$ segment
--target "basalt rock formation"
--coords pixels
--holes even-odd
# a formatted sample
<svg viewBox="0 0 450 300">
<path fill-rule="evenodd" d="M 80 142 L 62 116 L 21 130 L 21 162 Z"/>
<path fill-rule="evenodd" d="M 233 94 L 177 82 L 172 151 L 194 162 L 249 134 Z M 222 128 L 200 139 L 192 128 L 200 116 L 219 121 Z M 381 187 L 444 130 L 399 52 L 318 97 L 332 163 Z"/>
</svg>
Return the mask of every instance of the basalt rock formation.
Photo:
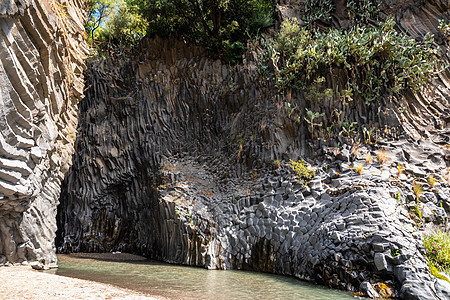
<svg viewBox="0 0 450 300">
<path fill-rule="evenodd" d="M 82 73 L 85 67 L 83 59 L 87 49 L 83 36 L 84 30 L 83 24 L 85 16 L 83 1 L 67 1 L 64 5 L 57 1 L 17 0 L 19 1 L 5 0 L 0 2 L 0 264 L 28 261 L 40 261 L 46 265 L 56 264 L 54 240 L 56 229 L 56 207 L 58 203 L 61 182 L 70 166 L 77 123 L 77 104 L 82 97 L 84 87 Z"/>
<path fill-rule="evenodd" d="M 398 296 L 408 299 L 446 299 L 450 294 L 449 284 L 430 275 L 426 264 L 419 226 L 434 223 L 444 227 L 448 222 L 450 188 L 448 180 L 449 102 L 450 98 L 448 70 L 439 74 L 431 86 L 418 94 L 409 94 L 402 97 L 387 97 L 378 104 L 347 106 L 330 99 L 310 104 L 302 93 L 280 94 L 272 82 L 258 73 L 258 46 L 252 44 L 242 64 L 234 66 L 207 57 L 202 49 L 172 39 L 146 38 L 130 58 L 118 57 L 93 62 L 86 73 L 86 98 L 79 104 L 80 118 L 73 165 L 63 185 L 58 215 L 57 245 L 60 252 L 83 251 L 123 251 L 139 253 L 162 261 L 222 269 L 247 269 L 289 275 L 352 291 L 361 291 L 369 295 Z M 334 106 L 343 111 L 341 119 L 376 128 L 381 140 L 375 145 L 352 145 L 350 140 L 339 135 L 327 142 L 311 140 L 305 123 L 294 120 L 293 113 L 302 116 L 307 106 L 330 117 Z M 394 14 L 401 30 L 419 39 L 427 32 L 437 33 L 438 19 L 448 19 L 448 4 L 438 1 L 391 1 L 381 8 L 387 13 Z M 293 174 L 288 160 L 300 158 L 316 168 L 315 176 L 307 183 Z M 292 1 L 280 8 L 282 15 L 294 16 L 304 8 Z M 443 62 L 448 63 L 448 39 L 438 41 Z M 413 181 L 421 182 L 425 190 L 420 196 L 413 195 Z M 424 182 L 431 172 L 441 182 L 432 187 Z M 413 214 L 418 196 L 422 213 L 420 219 Z M 332 22 L 345 25 L 338 8 Z M 385 148 L 386 162 L 374 159 Z M 353 170 L 357 164 L 365 165 L 360 175 Z M 406 170 L 400 174 L 397 165 L 402 164 Z M 374 163 L 366 162 L 366 157 L 373 157 Z"/>
<path fill-rule="evenodd" d="M 74 162 L 63 184 L 58 211 L 57 245 L 60 251 L 129 251 L 164 261 L 221 269 L 248 269 L 288 275 L 370 295 L 398 296 L 409 299 L 447 299 L 450 294 L 449 284 L 431 276 L 425 261 L 420 229 L 432 224 L 447 226 L 450 207 L 449 165 L 449 71 L 441 72 L 429 87 L 420 93 L 386 98 L 378 104 L 347 106 L 330 98 L 318 103 L 309 103 L 302 93 L 280 94 L 272 82 L 258 73 L 258 44 L 252 44 L 242 64 L 234 66 L 208 58 L 202 49 L 175 40 L 145 39 L 131 57 L 116 57 L 91 63 L 86 73 L 87 81 L 83 86 L 83 55 L 87 53 L 83 36 L 83 1 L 71 0 L 63 5 L 56 1 L 13 0 L 0 3 L 0 263 L 38 261 L 46 265 L 55 264 L 56 208 L 63 176 Z M 311 140 L 305 123 L 296 121 L 293 116 L 303 116 L 306 106 L 331 116 L 332 108 L 342 110 L 342 118 L 377 130 L 381 134 L 379 144 L 358 146 L 340 135 L 327 142 Z M 394 15 L 400 30 L 419 40 L 427 31 L 437 34 L 438 19 L 449 20 L 448 1 L 423 1 L 382 1 L 382 13 Z M 314 177 L 308 183 L 294 175 L 288 160 L 306 159 L 304 166 L 316 168 Z M 280 15 L 293 17 L 303 14 L 305 1 L 280 2 Z M 332 23 L 345 29 L 348 21 L 342 0 L 337 1 Z M 448 64 L 448 35 L 437 38 L 443 62 Z M 381 146 L 386 149 L 386 161 L 367 163 L 365 158 L 379 154 Z M 422 184 L 424 192 L 415 196 L 412 187 L 414 182 Z M 431 172 L 439 182 L 432 186 L 424 182 Z M 86 97 L 79 105 L 78 133 L 76 107 L 85 89 Z M 356 164 L 365 164 L 359 175 L 354 171 Z M 399 162 L 405 167 L 402 175 L 398 170 Z M 420 218 L 413 213 L 420 209 Z"/>
</svg>

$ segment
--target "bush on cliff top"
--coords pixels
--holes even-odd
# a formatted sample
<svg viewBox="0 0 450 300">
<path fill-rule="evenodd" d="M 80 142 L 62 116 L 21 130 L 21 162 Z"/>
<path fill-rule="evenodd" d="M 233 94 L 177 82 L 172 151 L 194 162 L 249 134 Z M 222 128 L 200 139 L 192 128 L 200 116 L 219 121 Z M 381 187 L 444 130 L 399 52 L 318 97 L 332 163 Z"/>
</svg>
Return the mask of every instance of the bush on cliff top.
<svg viewBox="0 0 450 300">
<path fill-rule="evenodd" d="M 225 58 L 234 62 L 240 60 L 248 38 L 256 34 L 262 29 L 272 25 L 274 20 L 276 0 L 219 0 L 215 1 L 207 0 L 129 0 L 139 7 L 141 12 L 149 22 L 148 33 L 163 36 L 179 35 L 183 37 L 188 41 L 206 47 L 212 56 Z"/>
<path fill-rule="evenodd" d="M 217 1 L 203 0 L 88 0 L 89 18 L 86 28 L 90 41 L 96 41 L 109 46 L 120 47 L 133 45 L 147 33 L 151 35 L 158 35 L 163 37 L 172 36 L 182 37 L 189 42 L 206 47 L 212 56 L 224 58 L 234 63 L 240 61 L 241 56 L 245 49 L 247 39 L 257 34 L 262 29 L 272 25 L 274 21 L 276 0 L 221 0 Z"/>
<path fill-rule="evenodd" d="M 432 46 L 433 39 L 431 35 L 426 35 L 421 42 L 409 38 L 394 29 L 395 22 L 389 17 L 385 22 L 376 27 L 356 26 L 348 31 L 332 29 L 325 33 L 314 30 L 308 30 L 301 27 L 297 20 L 290 19 L 283 22 L 281 30 L 274 40 L 273 46 L 275 51 L 272 60 L 277 64 L 276 69 L 277 83 L 280 89 L 290 88 L 300 90 L 310 85 L 319 77 L 328 76 L 335 77 L 339 74 L 341 84 L 335 92 L 338 96 L 343 93 L 350 95 L 351 99 L 361 98 L 368 103 L 375 100 L 383 94 L 393 94 L 400 93 L 408 89 L 417 91 L 427 83 L 435 70 L 437 63 L 437 49 Z"/>
</svg>

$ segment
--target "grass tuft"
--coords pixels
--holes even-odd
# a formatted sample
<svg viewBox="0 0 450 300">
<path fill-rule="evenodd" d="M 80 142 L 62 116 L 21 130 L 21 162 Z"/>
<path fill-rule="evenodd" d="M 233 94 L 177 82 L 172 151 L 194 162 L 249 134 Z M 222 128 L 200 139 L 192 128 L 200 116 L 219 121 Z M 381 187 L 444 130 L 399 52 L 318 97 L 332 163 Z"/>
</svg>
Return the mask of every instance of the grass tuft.
<svg viewBox="0 0 450 300">
<path fill-rule="evenodd" d="M 355 166 L 354 165 L 353 170 L 360 175 L 362 175 L 363 171 L 363 165 L 359 164 Z"/>
<path fill-rule="evenodd" d="M 382 149 L 377 155 L 378 163 L 381 165 L 387 162 L 386 150 L 384 149 Z"/>
</svg>

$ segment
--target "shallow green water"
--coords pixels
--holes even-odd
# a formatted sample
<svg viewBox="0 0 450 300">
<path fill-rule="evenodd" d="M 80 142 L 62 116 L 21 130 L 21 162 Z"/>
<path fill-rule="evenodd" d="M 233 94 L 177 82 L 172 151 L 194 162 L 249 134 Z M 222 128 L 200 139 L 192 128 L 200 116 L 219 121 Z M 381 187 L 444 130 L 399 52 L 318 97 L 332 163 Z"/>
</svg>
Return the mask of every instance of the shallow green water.
<svg viewBox="0 0 450 300">
<path fill-rule="evenodd" d="M 96 260 L 62 255 L 57 257 L 59 267 L 55 272 L 59 275 L 79 278 L 106 283 L 142 292 L 154 296 L 161 296 L 173 299 L 292 299 L 336 300 L 355 299 L 350 294 L 310 284 L 291 278 L 267 274 L 241 271 L 225 271 L 211 270 L 153 262 L 123 262 Z"/>
</svg>

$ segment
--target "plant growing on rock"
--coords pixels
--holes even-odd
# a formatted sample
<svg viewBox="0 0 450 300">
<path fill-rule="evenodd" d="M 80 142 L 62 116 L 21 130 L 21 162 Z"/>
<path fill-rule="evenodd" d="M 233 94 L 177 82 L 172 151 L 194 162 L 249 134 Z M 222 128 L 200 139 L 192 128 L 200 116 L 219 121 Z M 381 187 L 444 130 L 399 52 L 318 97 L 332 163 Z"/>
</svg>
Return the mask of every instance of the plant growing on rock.
<svg viewBox="0 0 450 300">
<path fill-rule="evenodd" d="M 407 108 L 403 106 L 401 107 L 399 107 L 399 112 L 402 114 L 406 112 L 407 110 Z"/>
<path fill-rule="evenodd" d="M 403 174 L 404 170 L 404 166 L 402 164 L 398 164 L 397 167 L 398 176 L 401 176 L 399 175 Z"/>
<path fill-rule="evenodd" d="M 340 133 L 341 134 L 349 138 L 351 138 L 355 136 L 356 134 L 356 130 L 355 126 L 357 123 L 358 122 L 353 122 L 348 121 L 344 122 L 342 129 Z"/>
<path fill-rule="evenodd" d="M 417 202 L 414 206 L 414 211 L 421 222 L 423 219 L 422 211 L 420 207 L 419 202 Z"/>
<path fill-rule="evenodd" d="M 424 238 L 423 240 L 425 248 L 427 252 L 427 256 L 430 261 L 431 265 L 430 269 L 433 275 L 438 275 L 439 273 L 436 269 L 440 269 L 450 275 L 450 234 L 445 232 L 440 231 L 434 233 L 428 234 L 424 234 Z M 432 269 L 433 266 L 435 270 Z"/>
<path fill-rule="evenodd" d="M 394 258 L 400 254 L 400 250 L 398 249 L 391 249 L 391 256 Z"/>
<path fill-rule="evenodd" d="M 303 19 L 306 24 L 312 25 L 319 20 L 325 22 L 329 21 L 331 18 L 331 12 L 335 9 L 335 5 L 333 0 L 305 0 L 305 13 Z"/>
<path fill-rule="evenodd" d="M 376 0 L 348 0 L 346 5 L 348 12 L 349 19 L 353 21 L 358 24 L 363 23 L 367 23 L 371 19 L 375 19 L 379 12 L 380 1 Z"/>
<path fill-rule="evenodd" d="M 437 182 L 437 179 L 432 175 L 431 174 L 428 178 L 428 182 L 432 188 L 434 188 Z"/>
<path fill-rule="evenodd" d="M 333 125 L 329 126 L 327 126 L 326 129 L 326 140 L 328 140 L 332 139 L 333 133 Z"/>
<path fill-rule="evenodd" d="M 353 143 L 351 150 L 351 154 L 355 157 L 357 157 L 359 153 L 359 151 L 360 143 L 358 142 L 354 142 L 356 143 Z"/>
<path fill-rule="evenodd" d="M 293 172 L 297 177 L 298 178 L 304 180 L 310 180 L 315 174 L 315 170 L 308 167 L 303 160 L 295 161 L 291 159 L 290 162 L 290 166 Z"/>
<path fill-rule="evenodd" d="M 301 117 L 299 115 L 298 106 L 296 105 L 294 105 L 289 102 L 287 102 L 286 105 L 286 110 L 288 114 L 289 119 L 290 119 L 298 123 L 301 121 Z"/>
<path fill-rule="evenodd" d="M 379 164 L 381 165 L 387 162 L 386 149 L 384 149 L 380 150 L 377 154 L 377 159 Z"/>
<path fill-rule="evenodd" d="M 378 135 L 376 131 L 375 127 L 368 129 L 364 127 L 363 130 L 363 132 L 364 144 L 373 145 L 377 144 L 379 139 Z"/>
<path fill-rule="evenodd" d="M 450 282 L 448 278 L 439 272 L 442 272 L 437 268 L 435 262 L 434 264 L 431 260 L 429 261 L 428 261 L 427 265 L 430 269 L 430 273 L 437 278 L 441 279 L 442 280 L 446 280 L 444 281 Z M 447 273 L 448 275 L 448 271 L 444 271 Z"/>
<path fill-rule="evenodd" d="M 281 166 L 281 161 L 279 160 L 274 160 L 273 162 L 274 168 L 275 166 L 278 170 Z"/>
<path fill-rule="evenodd" d="M 450 24 L 446 23 L 445 21 L 441 19 L 441 20 L 437 21 L 439 22 L 439 24 L 438 28 L 440 33 L 446 38 L 450 38 Z"/>
<path fill-rule="evenodd" d="M 426 35 L 422 41 L 417 41 L 395 30 L 395 22 L 390 18 L 378 26 L 372 27 L 358 25 L 347 31 L 332 29 L 326 32 L 302 28 L 296 19 L 290 19 L 283 22 L 280 33 L 275 37 L 273 45 L 277 56 L 272 61 L 278 64 L 274 67 L 278 87 L 282 90 L 289 88 L 300 90 L 307 88 L 313 84 L 317 78 L 342 74 L 342 81 L 337 88 L 332 90 L 339 96 L 342 90 L 349 90 L 352 94 L 352 99 L 361 99 L 368 103 L 378 99 L 384 94 L 400 94 L 407 90 L 418 91 L 429 82 L 436 69 L 437 63 L 437 48 L 433 48 L 433 35 Z"/>
<path fill-rule="evenodd" d="M 355 166 L 354 165 L 353 170 L 360 175 L 362 175 L 363 171 L 363 166 L 360 164 L 359 164 Z"/>
<path fill-rule="evenodd" d="M 325 77 L 318 77 L 312 82 L 308 88 L 306 95 L 306 99 L 310 101 L 319 101 L 326 98 L 332 98 L 333 96 L 333 90 L 329 88 L 326 88 L 326 82 Z"/>
<path fill-rule="evenodd" d="M 304 116 L 305 121 L 309 124 L 309 130 L 313 139 L 317 138 L 318 137 L 314 135 L 314 127 L 316 126 L 320 127 L 322 126 L 322 122 L 318 123 L 315 123 L 314 120 L 320 117 L 324 116 L 324 113 L 315 112 L 309 111 L 311 110 L 306 109 L 306 116 Z"/>
<path fill-rule="evenodd" d="M 423 192 L 423 186 L 417 182 L 415 181 L 414 180 L 413 187 L 413 192 L 416 197 L 416 200 L 419 201 L 419 199 Z"/>
</svg>

